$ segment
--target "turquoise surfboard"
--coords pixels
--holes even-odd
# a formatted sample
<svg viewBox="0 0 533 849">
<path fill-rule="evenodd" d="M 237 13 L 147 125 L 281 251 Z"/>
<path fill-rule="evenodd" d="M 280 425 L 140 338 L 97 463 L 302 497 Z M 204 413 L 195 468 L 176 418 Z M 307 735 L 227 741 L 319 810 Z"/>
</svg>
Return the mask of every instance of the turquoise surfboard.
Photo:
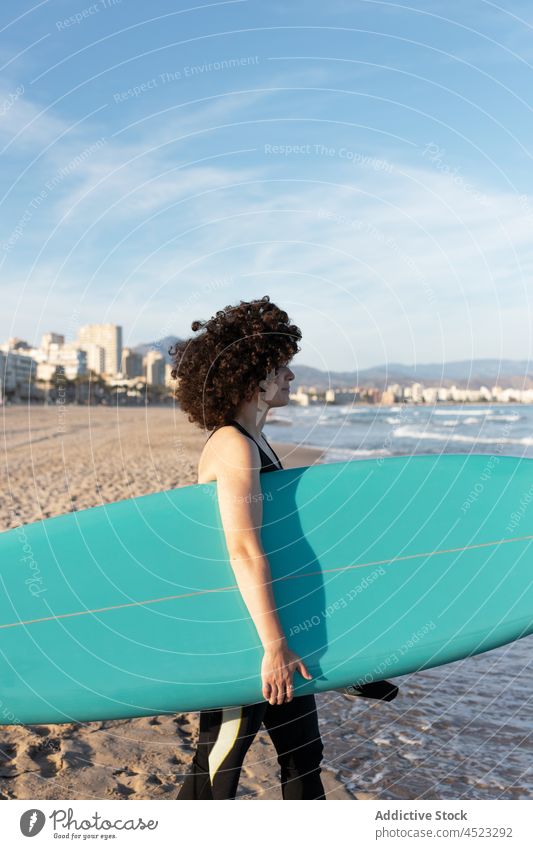
<svg viewBox="0 0 533 849">
<path fill-rule="evenodd" d="M 533 632 L 533 460 L 483 454 L 417 455 L 336 463 L 272 472 L 261 476 L 264 520 L 261 538 L 271 566 L 275 598 L 290 646 L 304 658 L 314 680 L 294 674 L 295 695 L 331 690 L 358 681 L 379 680 L 451 662 L 513 641 Z M 67 722 L 142 716 L 245 704 L 262 700 L 260 669 L 263 650 L 228 561 L 214 483 L 184 487 L 80 511 L 11 529 L 0 535 L 0 716 L 2 724 Z"/>
</svg>

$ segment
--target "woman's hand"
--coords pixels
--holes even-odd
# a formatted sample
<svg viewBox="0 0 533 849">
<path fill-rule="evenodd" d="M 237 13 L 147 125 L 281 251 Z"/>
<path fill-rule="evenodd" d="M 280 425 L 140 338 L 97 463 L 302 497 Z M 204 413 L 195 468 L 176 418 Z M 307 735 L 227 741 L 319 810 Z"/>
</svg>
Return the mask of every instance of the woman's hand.
<svg viewBox="0 0 533 849">
<path fill-rule="evenodd" d="M 284 641 L 279 644 L 265 650 L 261 668 L 262 682 L 262 692 L 265 699 L 272 705 L 291 701 L 293 697 L 293 686 L 292 682 L 294 671 L 298 670 L 303 677 L 309 680 L 312 676 L 300 657 L 288 647 L 287 643 Z"/>
</svg>

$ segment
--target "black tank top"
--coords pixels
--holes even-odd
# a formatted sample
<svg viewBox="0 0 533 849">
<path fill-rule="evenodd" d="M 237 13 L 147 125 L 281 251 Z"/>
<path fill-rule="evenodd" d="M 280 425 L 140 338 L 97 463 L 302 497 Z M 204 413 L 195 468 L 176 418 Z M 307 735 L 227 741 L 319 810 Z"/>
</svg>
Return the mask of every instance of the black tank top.
<svg viewBox="0 0 533 849">
<path fill-rule="evenodd" d="M 250 433 L 238 422 L 235 420 L 231 420 L 227 423 L 237 428 L 242 433 L 249 438 L 255 443 L 259 450 L 261 462 L 260 473 L 275 471 L 284 469 L 276 453 L 265 438 L 267 444 L 278 462 L 279 465 L 276 465 L 269 456 Z M 217 428 L 208 436 L 208 440 L 213 434 Z"/>
</svg>

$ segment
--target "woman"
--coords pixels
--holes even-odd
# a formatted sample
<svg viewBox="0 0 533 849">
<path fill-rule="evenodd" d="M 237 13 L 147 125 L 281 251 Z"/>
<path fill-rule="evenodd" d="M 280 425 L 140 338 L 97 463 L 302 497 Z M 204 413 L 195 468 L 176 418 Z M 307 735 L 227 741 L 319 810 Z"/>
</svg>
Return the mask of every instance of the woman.
<svg viewBox="0 0 533 849">
<path fill-rule="evenodd" d="M 189 420 L 211 431 L 202 453 L 198 469 L 198 483 L 217 482 L 217 496 L 229 557 L 238 585 L 264 648 L 261 670 L 263 701 L 248 705 L 200 712 L 198 745 L 189 771 L 177 799 L 235 799 L 243 759 L 263 722 L 277 751 L 283 799 L 326 799 L 320 775 L 323 750 L 314 695 L 293 697 L 293 676 L 296 669 L 306 680 L 312 677 L 302 659 L 290 649 L 278 615 L 272 589 L 269 563 L 261 544 L 262 508 L 260 474 L 284 468 L 262 432 L 268 410 L 288 404 L 290 383 L 295 377 L 288 364 L 299 349 L 301 330 L 290 322 L 287 314 L 266 297 L 226 307 L 206 322 L 193 321 L 192 330 L 202 332 L 196 337 L 178 342 L 170 352 L 174 358 L 173 379 L 179 379 L 175 395 L 182 409 L 189 414 Z"/>
</svg>

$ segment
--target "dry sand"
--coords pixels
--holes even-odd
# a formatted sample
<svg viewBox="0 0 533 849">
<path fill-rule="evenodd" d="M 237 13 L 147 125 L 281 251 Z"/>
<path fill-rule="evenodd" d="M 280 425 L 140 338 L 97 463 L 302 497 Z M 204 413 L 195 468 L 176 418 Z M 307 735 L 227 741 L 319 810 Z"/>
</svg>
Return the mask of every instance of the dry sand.
<svg viewBox="0 0 533 849">
<path fill-rule="evenodd" d="M 0 530 L 63 513 L 196 482 L 197 460 L 207 436 L 178 410 L 167 408 L 44 407 L 38 405 L 10 407 L 2 411 L 4 442 L 0 521 Z M 192 712 L 169 716 L 44 726 L 4 726 L 0 728 L 0 799 L 175 799 L 193 753 L 197 738 L 198 715 Z M 263 727 L 246 755 L 237 798 L 258 799 L 281 799 L 275 750 Z M 305 466 L 320 461 L 320 451 L 282 443 L 272 442 L 285 467 Z M 353 795 L 338 780 L 335 773 L 323 766 L 323 777 L 328 799 L 362 799 L 364 794 Z M 324 764 L 328 759 L 328 743 L 325 739 Z"/>
</svg>

